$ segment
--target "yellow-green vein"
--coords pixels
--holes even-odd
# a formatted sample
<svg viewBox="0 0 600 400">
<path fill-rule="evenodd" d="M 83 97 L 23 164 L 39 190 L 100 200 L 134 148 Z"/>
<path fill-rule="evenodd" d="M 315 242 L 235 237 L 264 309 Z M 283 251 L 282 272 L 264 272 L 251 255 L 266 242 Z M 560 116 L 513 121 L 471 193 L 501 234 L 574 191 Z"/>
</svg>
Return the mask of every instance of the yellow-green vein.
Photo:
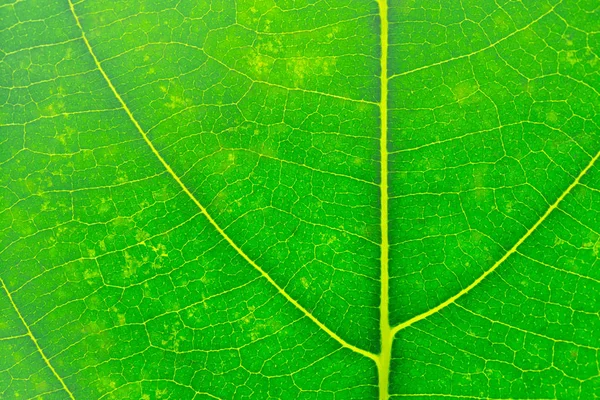
<svg viewBox="0 0 600 400">
<path fill-rule="evenodd" d="M 27 336 L 31 339 L 41 356 L 45 363 L 57 379 L 61 384 L 63 388 L 67 393 L 70 398 L 74 400 L 75 398 L 70 390 L 64 381 L 54 368 L 42 349 L 39 344 L 37 340 L 33 334 L 29 326 L 22 315 L 12 297 L 11 293 L 8 289 L 3 280 L 0 277 L 0 283 L 8 298 L 10 303 L 16 312 L 20 320 L 24 326 L 27 332 Z"/>
<path fill-rule="evenodd" d="M 380 329 L 381 351 L 377 362 L 378 370 L 379 396 L 381 400 L 387 400 L 389 396 L 389 380 L 391 356 L 393 337 L 389 321 L 389 250 L 388 205 L 389 201 L 388 194 L 388 131 L 387 127 L 388 113 L 388 70 L 387 66 L 388 60 L 388 11 L 387 0 L 379 0 L 380 22 L 380 45 L 381 49 L 380 70 L 380 128 L 380 172 L 381 176 L 380 199 L 381 248 L 380 273 Z"/>
<path fill-rule="evenodd" d="M 357 353 L 376 361 L 378 357 L 370 352 L 352 345 L 331 330 L 314 316 L 294 299 L 280 286 L 238 246 L 218 224 L 184 183 L 158 151 L 118 92 L 99 61 L 92 48 L 86 36 L 85 32 L 77 15 L 72 0 L 68 0 L 71 12 L 80 31 L 82 39 L 98 70 L 101 74 L 112 92 L 133 124 L 153 153 L 160 162 L 186 195 L 190 198 L 209 222 L 233 249 L 266 279 L 282 295 L 293 305 L 318 326 L 322 330 L 341 345 Z"/>
<path fill-rule="evenodd" d="M 499 44 L 507 40 L 515 35 L 528 29 L 536 23 L 554 11 L 562 2 L 562 0 L 555 5 L 525 26 L 516 30 L 504 37 L 484 47 L 467 54 L 461 55 L 423 66 L 415 68 L 411 70 L 392 75 L 389 79 L 394 79 L 394 78 L 410 74 L 433 67 L 445 64 L 453 61 L 471 57 L 478 54 L 495 47 Z"/>
<path fill-rule="evenodd" d="M 594 165 L 600 157 L 599 151 L 590 161 L 571 184 L 567 188 L 528 231 L 490 268 L 469 285 L 458 293 L 437 306 L 406 321 L 396 326 L 392 330 L 392 335 L 394 335 L 399 331 L 408 327 L 415 323 L 428 317 L 438 312 L 457 301 L 461 297 L 465 295 L 478 285 L 488 276 L 493 272 L 513 254 L 514 254 L 525 240 L 531 236 L 537 229 L 558 206 L 564 199 L 579 183 L 581 179 Z"/>
</svg>

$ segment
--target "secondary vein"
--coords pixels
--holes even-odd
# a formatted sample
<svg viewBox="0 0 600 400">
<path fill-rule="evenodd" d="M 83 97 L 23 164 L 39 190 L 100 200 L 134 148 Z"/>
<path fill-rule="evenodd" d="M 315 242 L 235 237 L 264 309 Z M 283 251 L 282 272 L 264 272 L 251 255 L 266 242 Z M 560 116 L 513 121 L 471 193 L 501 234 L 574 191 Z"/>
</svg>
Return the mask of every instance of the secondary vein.
<svg viewBox="0 0 600 400">
<path fill-rule="evenodd" d="M 31 330 L 14 301 L 10 292 L 2 279 L 0 277 L 0 283 L 8 298 L 10 303 L 17 314 L 20 320 L 26 329 L 27 335 L 32 341 L 40 354 L 45 363 L 60 383 L 71 399 L 75 400 L 75 398 L 70 390 L 64 381 L 54 368 L 51 363 L 49 359 L 45 354 Z"/>
<path fill-rule="evenodd" d="M 106 73 L 89 42 L 74 7 L 72 0 L 68 0 L 71 12 L 81 33 L 81 37 L 97 68 L 103 77 L 110 89 L 133 124 L 155 156 L 180 187 L 185 194 L 190 198 L 209 222 L 233 249 L 267 280 L 282 295 L 293 305 L 318 326 L 322 330 L 344 347 L 357 353 L 376 361 L 377 357 L 375 354 L 355 346 L 347 342 L 321 322 L 306 309 L 288 294 L 283 288 L 276 283 L 270 275 L 259 266 L 235 243 L 212 217 L 205 208 L 184 183 L 158 151 L 116 89 L 111 80 Z"/>
<path fill-rule="evenodd" d="M 465 54 L 447 59 L 427 65 L 415 68 L 411 70 L 392 75 L 389 79 L 393 79 L 397 77 L 404 76 L 416 72 L 458 60 L 468 58 L 492 48 L 505 41 L 517 34 L 526 30 L 545 17 L 553 12 L 562 2 L 561 0 L 547 11 L 526 25 L 520 28 L 490 44 L 484 47 L 467 54 Z"/>
<path fill-rule="evenodd" d="M 496 263 L 468 286 L 456 294 L 437 306 L 406 321 L 396 326 L 392 330 L 392 335 L 394 335 L 399 331 L 442 310 L 448 306 L 454 303 L 461 297 L 465 295 L 478 285 L 488 276 L 493 272 L 510 257 L 513 253 L 517 252 L 518 248 L 526 241 L 559 205 L 564 199 L 579 183 L 583 177 L 594 165 L 600 157 L 600 150 L 590 161 L 577 177 L 546 211 L 540 218 Z"/>
</svg>

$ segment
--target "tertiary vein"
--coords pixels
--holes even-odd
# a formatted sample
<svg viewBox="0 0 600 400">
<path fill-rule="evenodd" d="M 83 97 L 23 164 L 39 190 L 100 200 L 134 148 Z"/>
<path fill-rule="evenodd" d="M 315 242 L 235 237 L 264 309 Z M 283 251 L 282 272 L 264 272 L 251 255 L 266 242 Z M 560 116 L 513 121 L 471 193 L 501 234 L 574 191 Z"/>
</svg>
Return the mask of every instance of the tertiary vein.
<svg viewBox="0 0 600 400">
<path fill-rule="evenodd" d="M 312 321 L 322 330 L 344 347 L 371 359 L 377 361 L 377 356 L 370 352 L 355 346 L 347 342 L 320 321 L 286 292 L 283 288 L 276 283 L 273 278 L 250 258 L 231 238 L 212 217 L 159 152 L 137 120 L 130 109 L 114 86 L 111 80 L 102 66 L 88 40 L 75 9 L 72 0 L 68 0 L 71 12 L 81 33 L 81 37 L 97 68 L 123 109 L 152 152 L 186 195 L 191 199 L 208 221 L 234 250 L 267 280 L 288 301 Z"/>
</svg>

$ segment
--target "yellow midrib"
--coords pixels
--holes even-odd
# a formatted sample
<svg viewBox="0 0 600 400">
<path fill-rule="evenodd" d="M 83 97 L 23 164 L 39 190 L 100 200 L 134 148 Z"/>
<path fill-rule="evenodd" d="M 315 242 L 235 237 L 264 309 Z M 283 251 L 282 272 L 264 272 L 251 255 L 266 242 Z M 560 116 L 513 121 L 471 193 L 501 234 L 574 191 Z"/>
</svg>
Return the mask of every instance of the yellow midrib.
<svg viewBox="0 0 600 400">
<path fill-rule="evenodd" d="M 381 335 L 381 352 L 378 356 L 377 364 L 378 368 L 380 400 L 389 400 L 389 382 L 391 355 L 393 340 L 396 333 L 440 311 L 471 291 L 510 257 L 537 229 L 579 183 L 582 178 L 594 165 L 600 158 L 600 151 L 595 155 L 575 179 L 527 232 L 490 268 L 468 286 L 439 305 L 404 322 L 392 327 L 389 322 L 389 264 L 388 199 L 388 151 L 387 144 L 388 90 L 389 80 L 403 74 L 388 76 L 387 64 L 388 60 L 388 33 L 389 29 L 387 0 L 378 0 L 380 13 L 381 29 L 381 95 L 380 104 L 381 126 L 380 148 L 381 158 L 381 295 L 380 325 Z M 554 10 L 556 6 L 522 29 L 526 29 Z"/>
<path fill-rule="evenodd" d="M 389 250 L 388 205 L 389 201 L 388 194 L 388 126 L 388 36 L 388 9 L 387 0 L 378 0 L 380 17 L 380 44 L 381 50 L 380 69 L 380 118 L 380 170 L 381 178 L 380 199 L 381 249 L 380 286 L 380 329 L 381 351 L 377 361 L 378 373 L 379 394 L 380 400 L 387 400 L 389 396 L 389 383 L 390 367 L 393 336 L 389 321 Z"/>
</svg>

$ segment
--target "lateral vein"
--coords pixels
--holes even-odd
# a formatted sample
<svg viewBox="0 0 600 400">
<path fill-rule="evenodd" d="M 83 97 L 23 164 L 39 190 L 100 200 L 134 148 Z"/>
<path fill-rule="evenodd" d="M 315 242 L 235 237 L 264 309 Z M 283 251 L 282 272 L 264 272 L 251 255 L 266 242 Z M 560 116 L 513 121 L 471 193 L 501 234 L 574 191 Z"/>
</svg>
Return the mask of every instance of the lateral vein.
<svg viewBox="0 0 600 400">
<path fill-rule="evenodd" d="M 513 254 L 517 251 L 520 246 L 526 241 L 559 205 L 564 199 L 579 183 L 583 177 L 594 165 L 600 157 L 600 150 L 590 161 L 577 177 L 546 211 L 540 218 L 494 265 L 486 271 L 468 286 L 456 294 L 437 306 L 402 323 L 396 326 L 392 330 L 392 335 L 394 335 L 399 331 L 408 327 L 415 323 L 428 317 L 438 312 L 457 301 L 461 297 L 465 295 L 478 285 L 489 275 L 493 272 Z"/>
<path fill-rule="evenodd" d="M 208 221 L 237 253 L 243 258 L 269 282 L 284 297 L 322 330 L 344 347 L 357 353 L 376 361 L 377 357 L 375 354 L 350 344 L 330 329 L 320 321 L 294 299 L 280 286 L 274 281 L 272 277 L 259 266 L 235 243 L 212 217 L 205 208 L 187 187 L 167 162 L 158 151 L 118 92 L 102 66 L 91 46 L 75 10 L 72 0 L 68 0 L 71 12 L 77 25 L 81 32 L 81 37 L 97 68 L 125 112 L 131 121 L 153 153 L 167 171 L 177 183 L 183 191 L 195 204 Z"/>
<path fill-rule="evenodd" d="M 465 54 L 447 59 L 427 65 L 415 68 L 411 70 L 392 75 L 389 79 L 393 79 L 397 77 L 404 76 L 416 72 L 458 60 L 471 57 L 475 55 L 495 47 L 499 44 L 514 36 L 515 35 L 528 29 L 543 18 L 552 13 L 562 2 L 561 0 L 547 11 L 526 25 L 520 28 L 490 44 L 484 47 L 467 54 Z"/>
<path fill-rule="evenodd" d="M 2 279 L 0 277 L 0 283 L 8 298 L 13 308 L 16 312 L 21 322 L 26 329 L 27 335 L 32 341 L 40 354 L 45 363 L 60 383 L 71 399 L 75 400 L 75 398 L 70 390 L 64 381 L 54 368 L 48 358 L 45 354 L 31 330 L 14 301 L 10 292 Z"/>
</svg>

